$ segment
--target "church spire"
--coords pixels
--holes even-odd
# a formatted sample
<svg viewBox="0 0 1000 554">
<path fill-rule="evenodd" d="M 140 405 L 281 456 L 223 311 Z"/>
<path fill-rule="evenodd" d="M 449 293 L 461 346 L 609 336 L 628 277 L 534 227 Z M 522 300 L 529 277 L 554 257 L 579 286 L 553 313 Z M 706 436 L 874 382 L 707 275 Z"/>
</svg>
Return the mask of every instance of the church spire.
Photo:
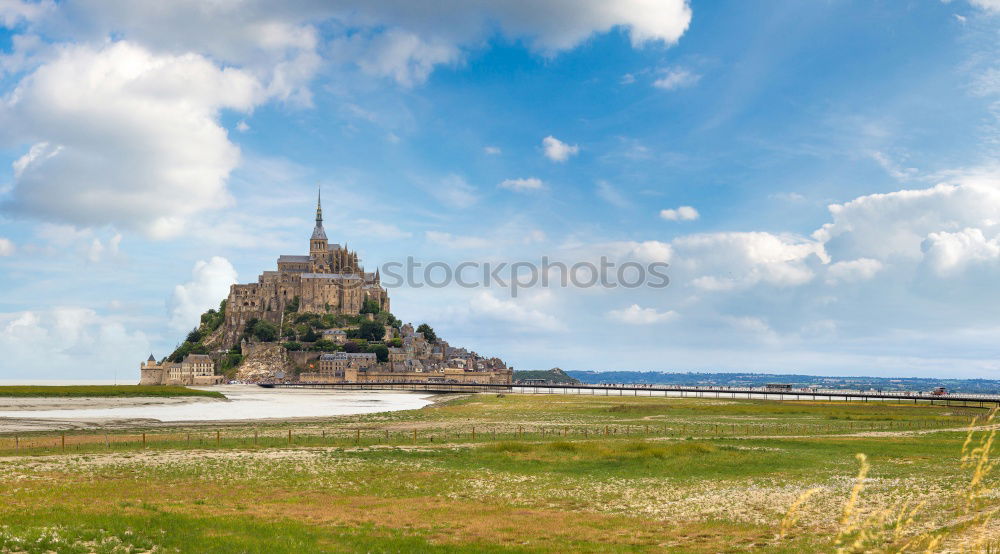
<svg viewBox="0 0 1000 554">
<path fill-rule="evenodd" d="M 316 215 L 316 223 L 310 241 L 310 255 L 326 252 L 328 248 L 328 242 L 323 225 L 321 202 L 321 192 L 318 191 Z"/>
<path fill-rule="evenodd" d="M 316 216 L 316 227 L 322 227 L 322 218 L 321 195 L 321 189 L 318 189 L 318 194 Z"/>
</svg>

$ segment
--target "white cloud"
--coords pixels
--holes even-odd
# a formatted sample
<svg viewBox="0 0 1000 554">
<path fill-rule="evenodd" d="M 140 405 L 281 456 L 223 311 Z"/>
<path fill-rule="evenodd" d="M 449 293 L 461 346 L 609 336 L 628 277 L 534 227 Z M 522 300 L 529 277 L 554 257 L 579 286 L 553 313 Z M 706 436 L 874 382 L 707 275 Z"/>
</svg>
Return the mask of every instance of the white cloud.
<svg viewBox="0 0 1000 554">
<path fill-rule="evenodd" d="M 98 48 L 75 46 L 60 48 L 56 57 L 20 82 L 0 105 L 0 139 L 9 143 L 33 141 L 32 149 L 14 163 L 15 185 L 6 205 L 6 210 L 79 226 L 114 225 L 160 238 L 181 233 L 186 220 L 198 212 L 227 205 L 226 179 L 239 160 L 239 149 L 228 141 L 225 130 L 218 123 L 218 112 L 223 109 L 249 110 L 263 98 L 260 84 L 251 76 L 235 68 L 221 68 L 197 54 L 158 56 L 135 44 L 120 41 Z"/>
<path fill-rule="evenodd" d="M 563 329 L 562 323 L 549 313 L 523 306 L 519 300 L 512 299 L 504 300 L 498 298 L 488 291 L 480 291 L 468 303 L 468 318 L 472 321 L 486 319 L 504 323 L 519 331 L 539 330 L 548 331 L 555 331 Z M 532 298 L 527 301 L 538 302 L 538 298 Z"/>
<path fill-rule="evenodd" d="M 793 192 L 782 192 L 770 194 L 768 197 L 788 202 L 798 203 L 806 200 L 805 196 L 799 193 Z"/>
<path fill-rule="evenodd" d="M 498 185 L 500 188 L 504 188 L 515 191 L 520 192 L 539 190 L 543 188 L 543 184 L 540 179 L 533 177 L 526 178 L 507 179 L 503 181 Z"/>
<path fill-rule="evenodd" d="M 426 231 L 425 235 L 428 241 L 447 246 L 453 248 L 466 249 L 487 248 L 494 242 L 485 238 L 470 236 L 457 236 L 449 233 L 436 231 Z"/>
<path fill-rule="evenodd" d="M 967 267 L 973 264 L 985 262 L 995 262 L 1000 260 L 1000 237 L 987 238 L 981 229 L 973 228 L 967 228 L 957 232 L 943 232 L 930 233 L 922 244 L 924 255 L 924 261 L 938 276 L 949 276 L 959 273 Z"/>
<path fill-rule="evenodd" d="M 82 0 L 63 6 L 50 28 L 72 37 L 126 36 L 166 52 L 205 52 L 217 59 L 251 68 L 269 82 L 269 90 L 295 93 L 316 72 L 320 48 L 319 25 L 338 34 L 321 50 L 336 62 L 355 65 L 368 74 L 389 77 L 407 86 L 423 82 L 437 65 L 460 63 L 467 49 L 479 48 L 496 32 L 512 39 L 522 39 L 531 49 L 549 56 L 573 48 L 595 34 L 620 28 L 627 32 L 635 48 L 650 42 L 673 44 L 685 33 L 692 13 L 685 0 L 648 1 L 558 0 L 543 8 L 514 0 L 471 0 L 447 6 L 399 0 L 347 0 L 325 3 L 284 3 L 279 6 L 260 0 L 209 4 L 189 0 L 170 2 L 154 10 L 127 0 Z"/>
<path fill-rule="evenodd" d="M 863 281 L 872 279 L 884 266 L 880 261 L 868 258 L 859 258 L 861 259 L 837 262 L 829 265 L 826 269 L 826 282 L 829 284 L 846 283 Z"/>
<path fill-rule="evenodd" d="M 902 181 L 909 180 L 916 176 L 917 172 L 916 168 L 901 167 L 884 153 L 877 151 L 873 151 L 869 155 L 874 160 L 893 178 Z"/>
<path fill-rule="evenodd" d="M 625 73 L 621 78 L 619 82 L 623 85 L 628 85 L 633 84 L 636 80 L 635 76 L 630 73 Z"/>
<path fill-rule="evenodd" d="M 618 310 L 611 310 L 608 314 L 609 317 L 620 322 L 632 325 L 648 325 L 665 322 L 675 318 L 677 314 L 671 310 L 660 312 L 653 308 L 642 308 L 637 304 L 633 304 L 626 308 Z"/>
<path fill-rule="evenodd" d="M 241 120 L 236 124 L 236 129 L 241 132 L 246 132 L 250 130 L 250 126 L 247 124 L 245 120 Z"/>
<path fill-rule="evenodd" d="M 4 0 L 0 2 L 0 27 L 13 28 L 18 25 L 25 22 L 30 22 L 39 19 L 54 10 L 56 6 L 52 0 L 44 0 L 37 2 L 18 0 Z"/>
<path fill-rule="evenodd" d="M 0 256 L 8 256 L 12 255 L 15 251 L 15 246 L 13 242 L 8 239 L 0 237 Z"/>
<path fill-rule="evenodd" d="M 965 229 L 980 229 L 987 238 L 994 238 L 1000 230 L 1000 177 L 981 171 L 959 175 L 947 182 L 926 189 L 906 189 L 888 193 L 861 196 L 848 202 L 828 206 L 833 220 L 813 233 L 813 238 L 823 243 L 834 258 L 841 259 L 871 258 L 885 262 L 893 259 L 908 260 L 920 260 L 924 255 L 924 242 L 931 233 L 956 232 Z"/>
<path fill-rule="evenodd" d="M 189 330 L 197 325 L 201 314 L 211 308 L 218 306 L 220 302 L 228 296 L 231 285 L 237 283 L 237 272 L 226 258 L 216 256 L 207 261 L 197 261 L 192 271 L 192 281 L 176 286 L 168 303 L 170 318 L 169 324 L 172 329 L 180 331 Z"/>
<path fill-rule="evenodd" d="M 681 206 L 675 209 L 664 209 L 660 211 L 660 217 L 666 220 L 673 221 L 691 221 L 699 219 L 699 214 L 697 210 L 690 206 Z"/>
<path fill-rule="evenodd" d="M 579 150 L 578 145 L 569 145 L 550 135 L 543 139 L 542 144 L 545 156 L 551 160 L 557 162 L 565 162 L 568 158 L 577 154 Z"/>
<path fill-rule="evenodd" d="M 611 184 L 603 180 L 597 182 L 596 192 L 603 200 L 612 205 L 621 208 L 629 208 L 632 204 L 618 189 Z"/>
<path fill-rule="evenodd" d="M 972 5 L 985 10 L 989 11 L 1000 12 L 1000 0 L 969 0 Z"/>
<path fill-rule="evenodd" d="M 628 241 L 599 244 L 594 247 L 598 253 L 611 255 L 623 259 L 633 259 L 645 262 L 670 262 L 674 254 L 671 244 L 664 242 L 651 240 L 649 241 Z"/>
<path fill-rule="evenodd" d="M 412 86 L 424 82 L 437 65 L 457 63 L 461 56 L 461 50 L 456 44 L 438 37 L 423 37 L 413 32 L 396 28 L 370 34 L 356 34 L 335 39 L 331 47 L 343 61 L 354 60 L 363 71 L 372 75 L 392 78 L 401 85 Z"/>
<path fill-rule="evenodd" d="M 475 204 L 479 199 L 475 188 L 466 182 L 465 179 L 457 175 L 449 175 L 434 185 L 430 187 L 430 192 L 440 201 L 450 207 L 460 209 L 468 208 Z"/>
<path fill-rule="evenodd" d="M 684 272 L 684 274 L 696 288 L 709 291 L 739 290 L 761 284 L 785 287 L 802 285 L 812 280 L 815 274 L 810 266 L 829 261 L 822 244 L 792 235 L 778 235 L 762 232 L 729 232 L 690 235 L 681 237 L 671 242 L 673 268 Z"/>
<path fill-rule="evenodd" d="M 653 86 L 665 90 L 675 90 L 681 88 L 692 86 L 700 80 L 701 76 L 683 67 L 675 67 L 664 70 L 664 75 L 653 82 Z"/>
<path fill-rule="evenodd" d="M 485 146 L 483 149 L 486 154 L 491 155 L 499 155 L 503 153 L 500 147 L 494 146 Z"/>
<path fill-rule="evenodd" d="M 133 378 L 138 379 L 137 365 L 149 355 L 150 343 L 144 332 L 129 329 L 123 321 L 98 314 L 92 309 L 75 307 L 61 307 L 53 309 L 0 314 L 0 349 L 4 354 L 4 377 L 38 380 L 48 378 L 111 379 L 116 371 L 120 382 L 128 382 Z"/>
<path fill-rule="evenodd" d="M 87 250 L 86 257 L 92 263 L 98 263 L 106 259 L 118 257 L 119 249 L 122 238 L 122 234 L 116 234 L 108 240 L 106 244 L 98 238 L 93 238 Z"/>
</svg>

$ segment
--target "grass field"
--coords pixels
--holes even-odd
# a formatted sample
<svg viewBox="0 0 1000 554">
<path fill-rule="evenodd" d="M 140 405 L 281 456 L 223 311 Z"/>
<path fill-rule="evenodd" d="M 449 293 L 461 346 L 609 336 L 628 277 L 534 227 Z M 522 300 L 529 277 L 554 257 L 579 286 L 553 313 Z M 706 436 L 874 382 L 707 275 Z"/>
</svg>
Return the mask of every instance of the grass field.
<svg viewBox="0 0 1000 554">
<path fill-rule="evenodd" d="M 701 399 L 474 395 L 414 411 L 334 418 L 314 422 L 147 430 L 144 446 L 141 429 L 127 434 L 84 433 L 0 438 L 0 551 L 124 552 L 129 551 L 301 552 L 306 551 L 581 552 L 870 551 L 931 550 L 978 546 L 995 550 L 1000 528 L 983 520 L 1000 502 L 991 490 L 992 432 L 979 422 L 974 434 L 963 430 L 984 411 L 959 407 Z"/>
<path fill-rule="evenodd" d="M 0 386 L 0 397 L 135 397 L 166 397 L 197 396 L 219 398 L 225 398 L 221 393 L 214 391 L 198 390 L 180 386 L 105 385 L 40 386 Z"/>
</svg>

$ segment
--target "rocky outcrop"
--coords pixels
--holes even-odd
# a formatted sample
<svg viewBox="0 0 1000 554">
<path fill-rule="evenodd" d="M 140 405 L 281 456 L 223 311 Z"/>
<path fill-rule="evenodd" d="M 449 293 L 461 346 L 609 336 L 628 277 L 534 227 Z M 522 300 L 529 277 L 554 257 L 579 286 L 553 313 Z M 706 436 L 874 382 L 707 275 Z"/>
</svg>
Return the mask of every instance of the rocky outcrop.
<svg viewBox="0 0 1000 554">
<path fill-rule="evenodd" d="M 295 366 L 285 348 L 280 343 L 258 343 L 244 345 L 244 360 L 237 370 L 236 379 L 240 381 L 253 383 L 278 381 L 290 378 L 294 375 Z"/>
</svg>

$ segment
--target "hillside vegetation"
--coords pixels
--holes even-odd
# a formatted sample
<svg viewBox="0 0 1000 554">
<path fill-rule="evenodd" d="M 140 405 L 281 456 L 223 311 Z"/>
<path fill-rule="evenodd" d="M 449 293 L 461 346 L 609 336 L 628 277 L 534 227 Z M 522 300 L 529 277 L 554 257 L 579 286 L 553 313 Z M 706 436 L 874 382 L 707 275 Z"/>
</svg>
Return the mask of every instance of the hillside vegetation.
<svg viewBox="0 0 1000 554">
<path fill-rule="evenodd" d="M 579 380 L 569 375 L 559 368 L 553 368 L 549 370 L 537 370 L 515 371 L 513 377 L 515 381 L 519 381 L 529 379 L 542 379 L 557 384 L 580 384 Z"/>
<path fill-rule="evenodd" d="M 165 359 L 171 362 L 181 362 L 188 354 L 211 354 L 217 358 L 216 373 L 233 379 L 245 359 L 239 343 L 245 340 L 266 343 L 280 343 L 286 351 L 310 350 L 316 352 L 366 352 L 376 354 L 378 362 L 386 362 L 388 358 L 388 347 L 402 347 L 402 340 L 398 336 L 402 322 L 391 313 L 380 309 L 376 302 L 366 300 L 359 314 L 354 315 L 330 313 L 299 312 L 300 302 L 297 296 L 285 306 L 281 325 L 253 318 L 247 321 L 238 341 L 220 357 L 216 355 L 224 345 L 222 339 L 227 300 L 223 300 L 217 309 L 211 309 L 202 314 L 199 325 L 190 331 L 183 342 Z M 348 340 L 342 344 L 323 338 L 323 332 L 330 329 L 343 329 Z M 437 339 L 433 329 L 423 323 L 420 328 L 431 343 Z M 387 328 L 392 331 L 392 336 L 387 334 Z"/>
</svg>

